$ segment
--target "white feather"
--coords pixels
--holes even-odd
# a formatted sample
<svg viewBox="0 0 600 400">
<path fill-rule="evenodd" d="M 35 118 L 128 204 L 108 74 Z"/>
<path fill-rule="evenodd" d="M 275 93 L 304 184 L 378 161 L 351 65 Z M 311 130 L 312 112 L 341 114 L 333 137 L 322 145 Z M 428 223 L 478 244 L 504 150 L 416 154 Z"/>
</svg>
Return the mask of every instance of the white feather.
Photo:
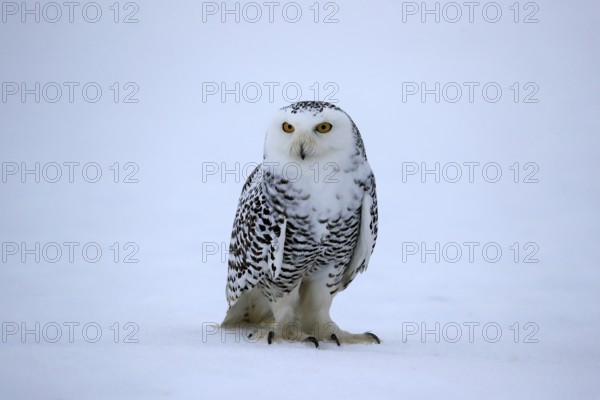
<svg viewBox="0 0 600 400">
<path fill-rule="evenodd" d="M 362 203 L 360 227 L 357 243 L 351 260 L 348 269 L 350 271 L 354 271 L 360 267 L 364 259 L 364 264 L 363 271 L 367 267 L 371 254 L 373 243 L 373 238 L 370 227 L 371 221 L 371 207 L 373 203 L 373 199 L 370 195 L 366 194 L 364 195 Z"/>
</svg>

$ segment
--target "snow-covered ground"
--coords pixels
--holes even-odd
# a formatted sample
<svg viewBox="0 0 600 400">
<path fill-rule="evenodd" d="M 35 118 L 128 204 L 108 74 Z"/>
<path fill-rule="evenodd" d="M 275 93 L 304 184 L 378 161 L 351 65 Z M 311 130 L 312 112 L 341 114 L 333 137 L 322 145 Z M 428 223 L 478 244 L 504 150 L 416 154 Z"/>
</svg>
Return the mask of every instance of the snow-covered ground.
<svg viewBox="0 0 600 400">
<path fill-rule="evenodd" d="M 39 2 L 40 22 L 31 14 L 22 14 L 21 3 L 3 2 L 0 28 L 2 99 L 0 103 L 0 241 L 3 247 L 0 268 L 0 397 L 8 399 L 118 399 L 259 397 L 264 398 L 498 398 L 529 399 L 598 398 L 600 272 L 597 259 L 599 232 L 600 59 L 597 47 L 599 2 L 482 2 L 471 11 L 461 2 L 459 22 L 455 3 L 439 2 L 440 22 L 431 14 L 421 15 L 422 2 L 359 2 L 227 3 L 227 10 L 239 10 L 239 23 L 216 2 L 82 3 L 73 10 L 73 23 L 64 4 L 58 22 L 56 3 Z M 225 314 L 226 245 L 244 176 L 261 159 L 265 125 L 272 111 L 295 99 L 299 87 L 303 99 L 329 98 L 349 113 L 360 128 L 378 184 L 381 234 L 368 270 L 334 300 L 333 317 L 346 330 L 376 332 L 382 345 L 322 345 L 319 350 L 297 343 L 251 343 L 239 335 L 214 330 Z"/>
</svg>

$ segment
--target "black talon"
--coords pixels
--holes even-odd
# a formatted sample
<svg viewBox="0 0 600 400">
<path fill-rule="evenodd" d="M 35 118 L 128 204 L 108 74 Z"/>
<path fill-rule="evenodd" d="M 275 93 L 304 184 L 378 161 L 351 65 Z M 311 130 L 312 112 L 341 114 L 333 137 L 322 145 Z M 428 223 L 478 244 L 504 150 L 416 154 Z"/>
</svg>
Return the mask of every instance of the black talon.
<svg viewBox="0 0 600 400">
<path fill-rule="evenodd" d="M 267 339 L 269 345 L 272 344 L 274 337 L 274 331 L 269 331 Z"/>
<path fill-rule="evenodd" d="M 309 342 L 315 345 L 315 348 L 319 348 L 319 344 L 318 341 L 315 337 L 311 336 L 309 336 L 303 341 L 308 342 Z"/>
<path fill-rule="evenodd" d="M 377 344 L 380 344 L 381 343 L 379 338 L 374 334 L 370 332 L 367 332 L 364 334 L 370 337 L 375 340 Z"/>
<path fill-rule="evenodd" d="M 340 342 L 336 334 L 334 333 L 332 333 L 330 337 L 330 338 L 336 342 L 337 346 L 340 346 Z"/>
</svg>

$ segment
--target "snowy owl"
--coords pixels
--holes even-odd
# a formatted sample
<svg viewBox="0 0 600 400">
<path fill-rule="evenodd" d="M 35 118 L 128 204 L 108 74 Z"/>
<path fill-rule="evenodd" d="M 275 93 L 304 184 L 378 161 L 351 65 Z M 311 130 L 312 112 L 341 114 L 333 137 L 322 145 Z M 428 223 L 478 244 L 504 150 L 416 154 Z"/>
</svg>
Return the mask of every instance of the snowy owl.
<svg viewBox="0 0 600 400">
<path fill-rule="evenodd" d="M 330 309 L 334 296 L 348 287 L 359 272 L 365 271 L 376 242 L 378 213 L 374 175 L 367 161 L 365 150 L 359 131 L 349 115 L 335 105 L 317 101 L 300 101 L 280 109 L 268 127 L 265 140 L 263 161 L 251 174 L 243 187 L 234 222 L 229 251 L 228 272 L 226 291 L 229 306 L 222 328 L 253 327 L 249 336 L 258 340 L 265 337 L 270 345 L 274 340 L 303 341 L 319 346 L 319 342 L 348 343 L 380 343 L 379 338 L 371 332 L 355 334 L 340 329 L 330 318 Z"/>
</svg>

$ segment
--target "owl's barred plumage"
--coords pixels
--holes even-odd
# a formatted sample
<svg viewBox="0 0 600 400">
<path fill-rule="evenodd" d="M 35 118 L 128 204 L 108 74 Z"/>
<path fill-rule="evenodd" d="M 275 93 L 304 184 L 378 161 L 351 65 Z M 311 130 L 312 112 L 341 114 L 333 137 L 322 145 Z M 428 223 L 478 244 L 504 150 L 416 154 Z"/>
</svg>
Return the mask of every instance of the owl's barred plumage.
<svg viewBox="0 0 600 400">
<path fill-rule="evenodd" d="M 378 338 L 371 333 L 354 335 L 339 329 L 328 316 L 333 296 L 345 289 L 359 273 L 366 269 L 377 238 L 377 204 L 375 179 L 367 160 L 365 149 L 358 129 L 350 117 L 337 106 L 324 102 L 311 101 L 294 103 L 281 109 L 267 131 L 263 161 L 248 178 L 243 188 L 235 218 L 229 251 L 227 293 L 229 309 L 222 327 L 238 327 L 249 324 L 264 326 L 270 343 L 272 339 L 307 340 L 317 345 L 319 340 L 342 342 L 379 342 Z M 298 328 L 290 338 L 290 324 Z"/>
</svg>

